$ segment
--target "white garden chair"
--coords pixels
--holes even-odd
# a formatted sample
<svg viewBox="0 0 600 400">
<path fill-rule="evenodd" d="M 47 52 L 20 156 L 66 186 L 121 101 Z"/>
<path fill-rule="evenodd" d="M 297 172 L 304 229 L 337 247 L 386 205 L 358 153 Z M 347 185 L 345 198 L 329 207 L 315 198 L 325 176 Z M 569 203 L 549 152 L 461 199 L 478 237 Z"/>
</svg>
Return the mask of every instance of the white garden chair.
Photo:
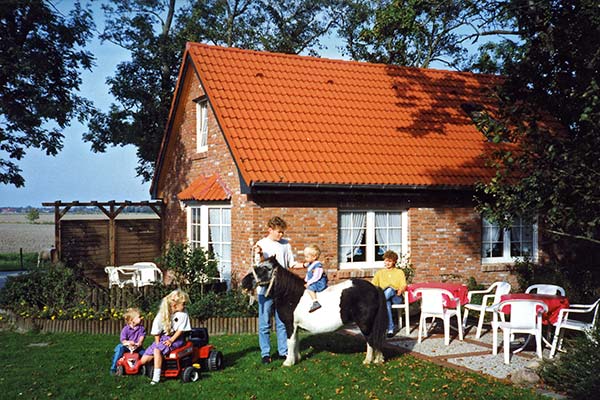
<svg viewBox="0 0 600 400">
<path fill-rule="evenodd" d="M 402 313 L 403 311 L 405 320 L 404 324 L 407 336 L 411 335 L 410 334 L 410 311 L 408 299 L 408 294 L 405 292 L 403 295 L 403 300 L 404 300 L 402 304 L 392 304 L 392 309 L 398 309 L 398 326 L 401 326 L 402 318 Z"/>
<path fill-rule="evenodd" d="M 561 330 L 568 329 L 585 332 L 589 337 L 591 330 L 595 327 L 600 306 L 600 299 L 591 304 L 587 305 L 572 304 L 569 308 L 560 310 L 557 322 L 555 325 L 556 328 L 550 352 L 549 358 L 553 358 L 557 350 L 561 352 L 562 342 L 562 334 Z M 587 322 L 570 318 L 569 319 L 569 314 L 591 315 L 591 321 Z"/>
<path fill-rule="evenodd" d="M 551 284 L 535 284 L 530 286 L 526 289 L 525 293 L 530 293 L 545 294 L 554 295 L 558 294 L 565 297 L 565 289 L 560 286 Z"/>
<path fill-rule="evenodd" d="M 118 286 L 120 289 L 129 284 L 137 287 L 138 277 L 138 273 L 139 272 L 121 268 L 123 267 L 106 266 L 104 271 L 108 274 L 109 282 L 109 289 L 113 286 Z"/>
<path fill-rule="evenodd" d="M 453 293 L 445 289 L 433 288 L 419 288 L 414 291 L 415 296 L 421 295 L 421 310 L 418 335 L 418 343 L 422 342 L 422 335 L 427 336 L 426 318 L 432 318 L 432 322 L 437 318 L 443 319 L 444 325 L 444 341 L 445 345 L 449 345 L 450 337 L 450 318 L 455 315 L 457 320 L 459 339 L 463 341 L 463 333 L 461 319 L 461 310 L 460 299 L 454 297 Z M 451 301 L 456 302 L 456 308 L 450 308 L 444 305 L 445 301 L 444 295 Z"/>
<path fill-rule="evenodd" d="M 504 361 L 505 364 L 510 364 L 510 349 L 511 337 L 517 333 L 523 333 L 535 336 L 536 342 L 536 352 L 539 358 L 542 359 L 542 314 L 548 310 L 547 306 L 543 301 L 535 300 L 514 299 L 501 302 L 494 306 L 494 315 L 492 324 L 493 334 L 493 355 L 497 355 L 498 339 L 498 328 L 502 329 L 503 333 Z M 510 321 L 498 322 L 499 314 L 503 312 L 505 306 L 510 306 Z M 515 351 L 515 353 L 522 351 L 525 346 L 525 345 Z"/>
<path fill-rule="evenodd" d="M 163 272 L 159 269 L 155 263 L 151 262 L 140 262 L 133 264 L 133 268 L 137 268 L 139 277 L 138 279 L 137 286 L 140 287 L 148 285 L 153 285 L 158 282 L 163 282 Z"/>
<path fill-rule="evenodd" d="M 468 294 L 469 303 L 464 305 L 464 310 L 463 327 L 466 327 L 467 317 L 468 319 L 469 310 L 479 311 L 479 316 L 476 334 L 476 339 L 480 338 L 485 314 L 487 312 L 493 313 L 493 305 L 499 303 L 502 295 L 510 293 L 511 285 L 507 282 L 498 282 L 495 282 L 486 289 L 469 291 Z M 471 303 L 472 297 L 475 294 L 484 294 L 483 298 L 481 303 Z"/>
</svg>

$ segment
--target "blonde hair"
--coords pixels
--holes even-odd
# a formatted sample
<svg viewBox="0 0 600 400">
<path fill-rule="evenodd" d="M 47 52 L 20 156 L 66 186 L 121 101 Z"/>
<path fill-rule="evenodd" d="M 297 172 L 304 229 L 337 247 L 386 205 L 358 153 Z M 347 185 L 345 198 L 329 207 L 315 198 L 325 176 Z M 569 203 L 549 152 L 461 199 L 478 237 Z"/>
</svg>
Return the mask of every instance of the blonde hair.
<svg viewBox="0 0 600 400">
<path fill-rule="evenodd" d="M 321 252 L 320 248 L 316 245 L 314 244 L 313 244 L 306 246 L 306 247 L 304 251 L 305 255 L 307 253 L 312 254 L 316 258 L 318 259 L 321 253 Z"/>
<path fill-rule="evenodd" d="M 141 313 L 139 309 L 137 308 L 128 308 L 124 314 L 123 313 L 123 317 L 126 323 L 130 323 L 136 316 L 141 316 Z"/>
<path fill-rule="evenodd" d="M 171 316 L 171 305 L 184 303 L 189 302 L 189 297 L 187 293 L 179 289 L 176 289 L 163 298 L 160 305 L 158 313 L 159 313 L 162 324 L 167 335 L 172 335 Z"/>
</svg>

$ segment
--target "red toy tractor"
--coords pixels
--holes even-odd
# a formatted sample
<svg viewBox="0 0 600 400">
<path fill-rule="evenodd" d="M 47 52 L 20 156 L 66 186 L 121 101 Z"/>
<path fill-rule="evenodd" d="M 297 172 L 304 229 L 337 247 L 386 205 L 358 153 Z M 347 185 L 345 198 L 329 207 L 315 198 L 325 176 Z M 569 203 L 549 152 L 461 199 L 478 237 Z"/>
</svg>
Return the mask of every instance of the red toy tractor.
<svg viewBox="0 0 600 400">
<path fill-rule="evenodd" d="M 144 375 L 146 372 L 146 365 L 136 366 L 137 362 L 140 358 L 139 352 L 130 352 L 126 353 L 117 361 L 115 374 L 116 376 L 129 375 L 134 375 L 139 374 Z"/>
<path fill-rule="evenodd" d="M 213 345 L 208 344 L 209 337 L 207 328 L 193 328 L 186 343 L 181 347 L 170 352 L 168 356 L 163 360 L 161 376 L 169 378 L 175 378 L 180 377 L 183 382 L 194 382 L 200 379 L 200 371 L 203 370 L 215 371 L 223 368 L 223 356 L 221 352 L 216 350 Z M 154 369 L 153 363 L 151 362 L 145 366 L 145 372 L 147 376 L 152 377 Z"/>
</svg>

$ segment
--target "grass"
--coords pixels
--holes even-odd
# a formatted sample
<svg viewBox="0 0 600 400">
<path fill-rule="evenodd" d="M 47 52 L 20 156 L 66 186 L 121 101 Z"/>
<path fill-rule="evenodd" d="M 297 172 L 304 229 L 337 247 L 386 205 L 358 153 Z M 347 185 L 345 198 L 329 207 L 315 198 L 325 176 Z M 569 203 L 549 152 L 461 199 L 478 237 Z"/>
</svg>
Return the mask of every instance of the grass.
<svg viewBox="0 0 600 400">
<path fill-rule="evenodd" d="M 70 399 L 140 399 L 156 398 L 189 399 L 330 399 L 427 399 L 434 398 L 457 399 L 534 399 L 541 398 L 529 390 L 519 389 L 505 382 L 475 374 L 446 368 L 406 355 L 386 354 L 387 361 L 382 365 L 362 366 L 364 342 L 360 339 L 339 334 L 328 334 L 303 337 L 301 344 L 303 360 L 292 368 L 281 368 L 282 361 L 275 361 L 268 365 L 261 365 L 256 335 L 231 335 L 211 337 L 211 343 L 224 353 L 225 367 L 221 371 L 203 372 L 201 381 L 184 384 L 175 379 L 166 380 L 155 386 L 150 386 L 148 378 L 141 376 L 112 377 L 108 373 L 113 348 L 119 338 L 107 335 L 15 333 L 3 330 L 0 334 L 0 363 L 4 372 L 0 375 L 0 390 L 2 398 L 47 399 L 51 398 Z"/>
<path fill-rule="evenodd" d="M 0 271 L 9 271 L 27 269 L 31 269 L 37 266 L 37 253 L 23 253 L 23 264 L 21 267 L 21 261 L 19 253 L 4 253 L 0 255 Z"/>
</svg>

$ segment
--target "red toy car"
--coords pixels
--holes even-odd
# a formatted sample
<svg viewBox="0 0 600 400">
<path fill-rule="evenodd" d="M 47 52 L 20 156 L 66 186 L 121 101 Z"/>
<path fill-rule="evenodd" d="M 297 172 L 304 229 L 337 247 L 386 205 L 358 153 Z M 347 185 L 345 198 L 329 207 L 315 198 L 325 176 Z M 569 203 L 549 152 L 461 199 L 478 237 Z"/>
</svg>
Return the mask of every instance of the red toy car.
<svg viewBox="0 0 600 400">
<path fill-rule="evenodd" d="M 143 376 L 146 372 L 146 365 L 136 366 L 137 362 L 140 358 L 139 352 L 130 352 L 125 354 L 117 361 L 115 374 L 116 376 L 142 374 Z"/>
<path fill-rule="evenodd" d="M 193 382 L 200 379 L 200 371 L 203 370 L 215 371 L 223 368 L 223 356 L 221 352 L 216 350 L 213 345 L 208 344 L 209 337 L 207 328 L 193 328 L 185 345 L 170 352 L 168 356 L 163 360 L 161 376 L 169 378 L 181 377 L 183 382 Z M 145 367 L 145 371 L 148 377 L 152 377 L 154 369 L 153 363 L 148 363 Z"/>
</svg>

